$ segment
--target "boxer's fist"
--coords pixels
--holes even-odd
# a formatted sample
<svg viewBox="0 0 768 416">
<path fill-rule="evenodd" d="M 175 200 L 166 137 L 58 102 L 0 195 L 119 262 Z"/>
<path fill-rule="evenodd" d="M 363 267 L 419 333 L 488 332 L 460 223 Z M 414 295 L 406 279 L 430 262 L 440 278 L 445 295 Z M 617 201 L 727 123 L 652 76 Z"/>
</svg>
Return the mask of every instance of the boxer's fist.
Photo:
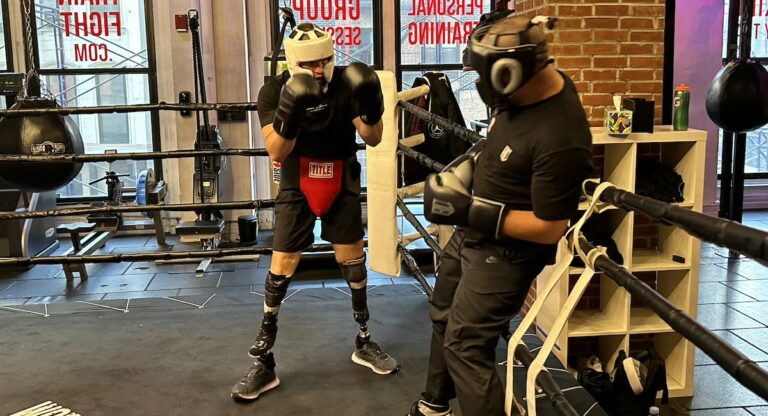
<svg viewBox="0 0 768 416">
<path fill-rule="evenodd" d="M 493 238 L 501 237 L 503 223 L 507 210 L 505 204 L 472 195 L 471 190 L 472 175 L 474 168 L 474 159 L 468 155 L 464 155 L 447 166 L 445 170 L 438 174 L 429 175 L 425 182 L 424 201 L 424 215 L 431 222 L 439 224 L 466 226 L 481 232 Z"/>
<path fill-rule="evenodd" d="M 384 111 L 384 103 L 382 91 L 378 76 L 374 70 L 366 65 L 361 63 L 356 62 L 349 65 L 345 70 L 343 74 L 343 79 L 352 91 L 355 100 L 359 108 L 361 120 L 368 125 L 376 125 L 382 116 Z"/>
<path fill-rule="evenodd" d="M 299 132 L 302 122 L 305 118 L 307 109 L 318 105 L 321 101 L 322 93 L 319 86 L 312 76 L 305 74 L 296 74 L 291 76 L 282 88 L 278 106 L 273 123 L 274 130 L 281 136 L 286 139 L 291 140 L 296 138 Z"/>
</svg>

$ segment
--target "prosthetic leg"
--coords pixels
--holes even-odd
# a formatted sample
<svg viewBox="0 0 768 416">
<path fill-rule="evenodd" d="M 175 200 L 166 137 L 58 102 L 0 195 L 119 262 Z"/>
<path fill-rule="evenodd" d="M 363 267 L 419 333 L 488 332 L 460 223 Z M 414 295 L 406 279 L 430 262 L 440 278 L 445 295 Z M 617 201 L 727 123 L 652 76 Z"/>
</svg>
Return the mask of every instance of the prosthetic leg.
<svg viewBox="0 0 768 416">
<path fill-rule="evenodd" d="M 280 382 L 275 373 L 276 362 L 271 351 L 275 341 L 277 332 L 277 317 L 280 306 L 286 294 L 290 280 L 288 276 L 274 274 L 270 271 L 267 275 L 264 306 L 264 317 L 254 345 L 249 349 L 249 356 L 256 360 L 250 370 L 232 389 L 231 396 L 237 401 L 251 401 L 256 399 L 262 394 L 278 386 Z"/>
<path fill-rule="evenodd" d="M 356 350 L 352 356 L 352 361 L 360 365 L 368 367 L 377 374 L 389 374 L 395 371 L 398 366 L 397 362 L 381 350 L 377 343 L 372 341 L 367 325 L 369 317 L 369 311 L 367 305 L 367 270 L 365 264 L 366 257 L 364 256 L 340 264 L 341 271 L 350 288 L 352 300 L 353 314 L 355 320 L 359 326 L 359 332 L 355 340 Z"/>
<path fill-rule="evenodd" d="M 259 333 L 254 344 L 249 351 L 249 356 L 253 358 L 260 358 L 269 352 L 273 346 L 276 339 L 277 329 L 277 318 L 280 306 L 287 292 L 290 281 L 290 277 L 282 275 L 276 275 L 269 271 L 267 277 L 265 287 L 264 314 Z"/>
</svg>

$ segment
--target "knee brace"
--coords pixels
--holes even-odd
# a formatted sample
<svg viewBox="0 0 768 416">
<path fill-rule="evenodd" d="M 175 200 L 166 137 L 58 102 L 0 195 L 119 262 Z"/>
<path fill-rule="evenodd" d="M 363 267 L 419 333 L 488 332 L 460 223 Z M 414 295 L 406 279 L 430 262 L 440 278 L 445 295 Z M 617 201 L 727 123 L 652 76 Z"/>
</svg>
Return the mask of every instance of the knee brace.
<svg viewBox="0 0 768 416">
<path fill-rule="evenodd" d="M 290 282 L 290 278 L 284 275 L 275 275 L 270 271 L 267 275 L 265 286 L 265 313 L 272 313 L 276 314 L 287 292 L 288 286 Z"/>
<path fill-rule="evenodd" d="M 367 270 L 365 264 L 366 259 L 365 254 L 361 257 L 340 264 L 341 271 L 351 290 L 354 318 L 360 325 L 364 325 L 369 320 L 369 314 L 367 306 Z"/>
</svg>

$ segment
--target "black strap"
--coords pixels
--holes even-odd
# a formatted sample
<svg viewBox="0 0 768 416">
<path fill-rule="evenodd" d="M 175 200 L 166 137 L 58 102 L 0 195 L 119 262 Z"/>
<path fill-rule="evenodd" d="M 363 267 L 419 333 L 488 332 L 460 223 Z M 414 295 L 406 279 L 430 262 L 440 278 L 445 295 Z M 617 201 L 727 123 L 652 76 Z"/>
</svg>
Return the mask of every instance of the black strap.
<svg viewBox="0 0 768 416">
<path fill-rule="evenodd" d="M 283 7 L 279 9 L 283 14 L 283 23 L 276 39 L 273 45 L 271 60 L 270 75 L 273 78 L 277 76 L 277 66 L 279 55 L 284 38 L 285 32 L 289 24 L 291 28 L 295 27 L 296 23 L 291 9 L 287 7 Z"/>
</svg>

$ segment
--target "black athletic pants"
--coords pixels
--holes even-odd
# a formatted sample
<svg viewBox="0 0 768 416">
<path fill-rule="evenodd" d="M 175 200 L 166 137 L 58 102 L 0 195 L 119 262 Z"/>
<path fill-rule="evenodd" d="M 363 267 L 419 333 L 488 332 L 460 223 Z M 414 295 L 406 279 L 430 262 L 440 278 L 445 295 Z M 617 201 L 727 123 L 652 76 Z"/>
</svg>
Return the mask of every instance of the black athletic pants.
<svg viewBox="0 0 768 416">
<path fill-rule="evenodd" d="M 463 414 L 471 416 L 504 416 L 504 389 L 496 368 L 495 349 L 500 337 L 508 330 L 509 320 L 519 312 L 532 282 L 554 254 L 554 247 L 533 245 L 518 248 L 470 239 L 462 230 L 457 230 L 443 251 L 436 274 L 436 283 L 430 303 L 430 317 L 433 323 L 433 332 L 426 390 L 422 396 L 430 403 L 445 404 L 454 397 L 458 397 Z"/>
</svg>

